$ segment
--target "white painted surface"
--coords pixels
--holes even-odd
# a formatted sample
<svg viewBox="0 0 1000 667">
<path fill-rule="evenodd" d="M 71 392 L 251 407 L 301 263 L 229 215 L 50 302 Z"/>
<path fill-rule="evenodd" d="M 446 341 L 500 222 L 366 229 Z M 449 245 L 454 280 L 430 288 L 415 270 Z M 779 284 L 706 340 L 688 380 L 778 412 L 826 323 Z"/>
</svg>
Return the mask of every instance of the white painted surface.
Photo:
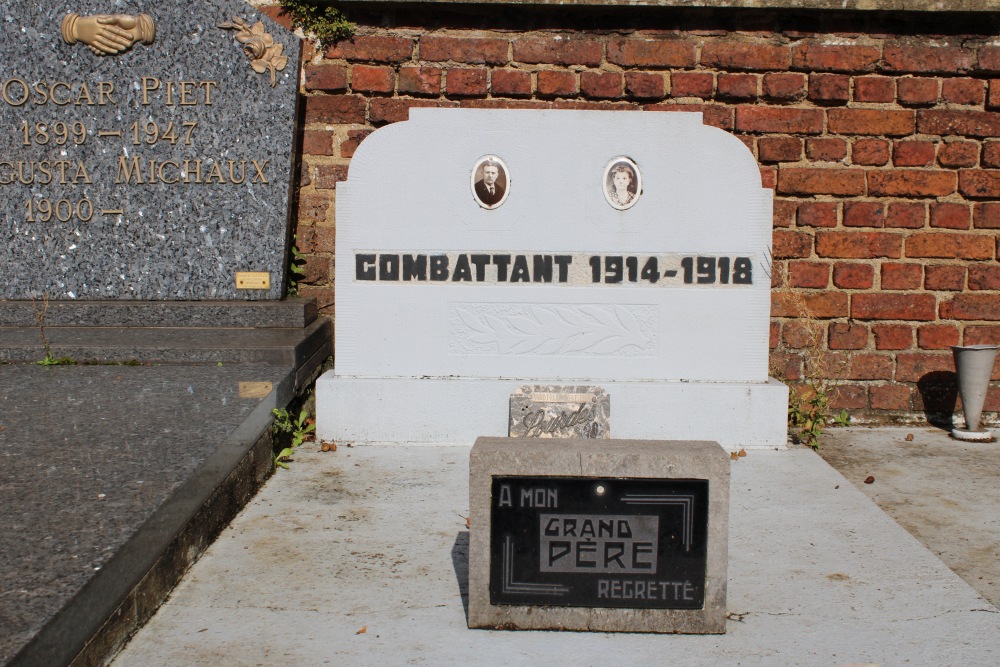
<svg viewBox="0 0 1000 667">
<path fill-rule="evenodd" d="M 861 665 L 1000 665 L 1000 613 L 816 454 L 806 449 L 754 452 L 732 463 L 727 634 L 718 636 L 648 635 L 569 632 L 515 632 L 472 630 L 466 628 L 468 479 L 469 447 L 344 447 L 326 455 L 305 444 L 289 471 L 280 471 L 195 564 L 165 604 L 116 659 L 114 667 L 183 666 L 418 665 L 657 665 L 771 667 Z"/>
<path fill-rule="evenodd" d="M 706 439 L 757 446 L 785 446 L 785 388 L 767 384 L 772 191 L 760 187 L 759 169 L 750 151 L 731 134 L 702 124 L 701 113 L 412 109 L 410 120 L 379 129 L 362 143 L 337 194 L 335 370 L 322 378 L 317 389 L 318 430 L 327 439 L 462 443 L 477 435 L 505 435 L 510 387 L 528 383 L 598 384 L 611 392 L 616 437 Z M 533 271 L 534 254 L 570 257 L 566 281 L 540 282 L 503 282 L 493 255 L 523 255 Z M 642 194 L 628 210 L 617 210 L 607 202 L 604 178 L 608 161 L 626 155 L 641 170 Z M 479 205 L 471 189 L 472 170 L 485 154 L 501 157 L 507 170 L 506 201 L 492 211 Z M 387 255 L 448 255 L 449 280 L 393 280 L 392 259 L 380 260 Z M 456 281 L 458 256 L 489 255 L 483 281 Z M 698 258 L 725 258 L 727 282 L 698 283 Z M 635 257 L 635 282 L 605 283 L 618 257 Z M 752 267 L 752 284 L 735 284 L 737 258 Z M 650 257 L 657 257 L 657 283 L 641 278 Z M 468 385 L 406 381 L 420 378 L 476 380 Z M 589 258 L 598 257 L 600 282 L 595 284 Z M 684 282 L 683 262 L 688 261 L 691 283 Z"/>
</svg>

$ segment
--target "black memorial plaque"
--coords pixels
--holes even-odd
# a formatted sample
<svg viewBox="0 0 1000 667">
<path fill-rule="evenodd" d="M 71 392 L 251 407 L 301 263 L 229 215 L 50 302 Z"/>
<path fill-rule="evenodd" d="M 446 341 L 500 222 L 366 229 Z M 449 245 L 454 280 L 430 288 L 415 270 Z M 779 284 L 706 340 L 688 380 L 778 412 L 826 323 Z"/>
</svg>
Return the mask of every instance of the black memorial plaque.
<svg viewBox="0 0 1000 667">
<path fill-rule="evenodd" d="M 581 477 L 493 477 L 491 505 L 490 600 L 493 605 L 533 605 L 673 609 L 703 609 L 707 552 L 709 480 L 585 478 Z"/>
</svg>

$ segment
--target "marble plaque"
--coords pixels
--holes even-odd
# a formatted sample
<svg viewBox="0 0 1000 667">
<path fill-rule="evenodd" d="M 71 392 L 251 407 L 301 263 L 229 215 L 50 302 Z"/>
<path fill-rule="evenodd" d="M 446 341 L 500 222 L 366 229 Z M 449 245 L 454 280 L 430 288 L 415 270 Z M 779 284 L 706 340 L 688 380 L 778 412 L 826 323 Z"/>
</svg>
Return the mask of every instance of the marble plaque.
<svg viewBox="0 0 1000 667">
<path fill-rule="evenodd" d="M 518 388 L 510 397 L 510 414 L 509 437 L 565 438 L 570 437 L 595 438 L 611 438 L 610 397 L 604 389 L 594 386 L 535 386 L 527 385 Z"/>
<path fill-rule="evenodd" d="M 0 79 L 0 241 L 5 251 L 0 257 L 0 300 L 47 296 L 52 299 L 277 299 L 283 296 L 299 68 L 300 40 L 240 0 L 117 0 L 113 2 L 47 0 L 39 3 L 0 0 L 0 41 L 5 63 Z"/>
</svg>

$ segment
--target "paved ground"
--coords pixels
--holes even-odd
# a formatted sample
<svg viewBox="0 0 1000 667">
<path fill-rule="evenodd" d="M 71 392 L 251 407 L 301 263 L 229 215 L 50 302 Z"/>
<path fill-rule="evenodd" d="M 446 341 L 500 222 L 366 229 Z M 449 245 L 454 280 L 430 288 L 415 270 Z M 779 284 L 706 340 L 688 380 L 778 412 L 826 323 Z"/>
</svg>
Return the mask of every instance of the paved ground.
<svg viewBox="0 0 1000 667">
<path fill-rule="evenodd" d="M 320 453 L 307 446 L 289 470 L 277 474 L 188 574 L 165 605 L 116 659 L 116 667 L 156 665 L 529 665 L 667 664 L 676 665 L 983 665 L 1000 664 L 1000 612 L 811 450 L 755 451 L 733 463 L 727 635 L 681 636 L 469 630 L 466 626 L 468 447 L 341 447 L 336 453 Z M 907 471 L 915 493 L 945 499 L 940 483 L 914 466 L 900 465 L 903 490 Z M 949 458 L 928 466 L 966 479 L 961 460 Z M 906 433 L 875 431 L 871 446 L 882 436 L 890 447 Z M 941 513 L 940 521 L 957 521 L 971 506 L 959 503 L 954 514 Z M 997 475 L 976 467 L 986 486 Z M 997 516 L 995 504 L 983 510 L 987 517 Z M 870 472 L 879 480 L 890 476 L 881 469 Z M 831 441 L 825 453 L 832 458 L 837 448 Z"/>
</svg>

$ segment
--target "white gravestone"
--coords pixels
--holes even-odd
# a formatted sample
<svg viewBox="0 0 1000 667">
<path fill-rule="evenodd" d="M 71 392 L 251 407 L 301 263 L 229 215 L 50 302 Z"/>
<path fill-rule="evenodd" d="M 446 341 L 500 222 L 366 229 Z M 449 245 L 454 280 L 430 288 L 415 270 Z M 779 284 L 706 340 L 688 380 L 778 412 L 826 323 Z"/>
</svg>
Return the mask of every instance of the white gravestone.
<svg viewBox="0 0 1000 667">
<path fill-rule="evenodd" d="M 412 109 L 410 120 L 379 129 L 361 144 L 337 193 L 335 368 L 317 381 L 318 436 L 324 440 L 466 443 L 481 435 L 507 435 L 509 397 L 521 384 L 583 384 L 604 387 L 615 405 L 615 436 L 620 438 L 717 440 L 725 447 L 784 447 L 787 387 L 767 377 L 772 191 L 761 187 L 758 166 L 748 149 L 732 135 L 702 124 L 701 113 Z"/>
</svg>

